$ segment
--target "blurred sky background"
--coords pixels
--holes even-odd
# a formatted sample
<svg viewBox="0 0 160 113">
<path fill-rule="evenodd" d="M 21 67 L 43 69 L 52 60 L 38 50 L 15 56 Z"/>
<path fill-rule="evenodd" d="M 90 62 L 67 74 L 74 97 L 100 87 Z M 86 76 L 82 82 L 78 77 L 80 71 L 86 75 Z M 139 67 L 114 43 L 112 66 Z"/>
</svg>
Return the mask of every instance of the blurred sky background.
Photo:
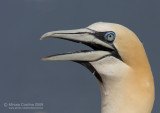
<svg viewBox="0 0 160 113">
<path fill-rule="evenodd" d="M 101 104 L 100 95 L 100 91 L 96 80 L 93 76 L 87 69 L 80 65 L 72 62 L 44 62 L 40 60 L 44 56 L 76 50 L 91 49 L 87 46 L 59 39 L 46 39 L 41 42 L 39 39 L 43 33 L 54 30 L 60 30 L 82 28 L 99 21 L 119 23 L 129 28 L 135 32 L 143 43 L 149 59 L 154 77 L 156 90 L 156 97 L 154 107 L 152 113 L 159 113 L 160 109 L 160 59 L 160 8 L 160 0 L 85 0 L 1 0 L 0 3 L 0 77 L 0 113 L 100 113 L 100 102 Z M 30 110 L 10 110 L 6 107 L 4 107 L 4 103 L 37 103 L 39 102 L 44 103 L 44 109 Z"/>
</svg>

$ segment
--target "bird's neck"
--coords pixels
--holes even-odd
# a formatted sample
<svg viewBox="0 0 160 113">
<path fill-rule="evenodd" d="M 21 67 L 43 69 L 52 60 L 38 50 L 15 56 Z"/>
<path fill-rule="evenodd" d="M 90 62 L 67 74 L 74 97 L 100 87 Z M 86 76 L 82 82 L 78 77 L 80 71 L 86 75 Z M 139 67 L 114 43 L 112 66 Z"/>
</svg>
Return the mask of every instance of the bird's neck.
<svg viewBox="0 0 160 113">
<path fill-rule="evenodd" d="M 103 113 L 151 113 L 152 107 L 153 107 L 154 97 L 154 86 L 153 77 L 149 66 L 145 66 L 144 69 L 140 68 L 136 69 L 127 65 L 121 61 L 113 57 L 107 57 L 100 60 L 91 63 L 97 71 L 101 77 L 102 78 L 102 82 L 98 81 L 101 91 L 101 97 L 102 101 L 101 106 L 102 106 L 101 111 Z"/>
<path fill-rule="evenodd" d="M 100 84 L 101 94 L 101 113 L 133 113 L 131 112 L 130 111 L 131 109 L 128 111 L 127 107 L 126 109 L 127 105 L 126 107 L 125 102 L 127 97 L 124 97 L 128 95 L 123 96 L 125 95 L 120 93 L 124 92 L 119 90 L 121 89 L 117 88 L 122 84 L 118 84 L 118 83 L 115 85 L 114 85 L 112 80 L 107 80 L 107 82 L 106 82 L 107 84 Z M 137 113 L 136 111 L 135 113 Z"/>
<path fill-rule="evenodd" d="M 124 84 L 124 82 L 125 80 L 119 81 L 108 79 L 110 80 L 106 80 L 106 84 L 101 85 L 101 113 L 151 113 L 151 111 L 153 103 L 152 99 L 153 101 L 152 95 L 148 94 L 146 94 L 148 91 L 143 94 L 143 92 L 139 91 L 134 87 L 136 86 L 132 86 L 126 81 L 126 84 Z M 130 80 L 129 82 L 131 82 Z"/>
</svg>

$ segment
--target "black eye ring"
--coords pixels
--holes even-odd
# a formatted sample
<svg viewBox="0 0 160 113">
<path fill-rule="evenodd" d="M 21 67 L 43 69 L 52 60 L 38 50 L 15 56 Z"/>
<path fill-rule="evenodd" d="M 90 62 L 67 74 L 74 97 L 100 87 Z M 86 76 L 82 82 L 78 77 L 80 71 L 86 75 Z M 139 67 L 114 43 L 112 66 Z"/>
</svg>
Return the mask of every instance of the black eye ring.
<svg viewBox="0 0 160 113">
<path fill-rule="evenodd" d="M 116 36 L 114 32 L 108 32 L 103 36 L 108 40 L 106 41 L 113 42 L 114 41 Z"/>
</svg>

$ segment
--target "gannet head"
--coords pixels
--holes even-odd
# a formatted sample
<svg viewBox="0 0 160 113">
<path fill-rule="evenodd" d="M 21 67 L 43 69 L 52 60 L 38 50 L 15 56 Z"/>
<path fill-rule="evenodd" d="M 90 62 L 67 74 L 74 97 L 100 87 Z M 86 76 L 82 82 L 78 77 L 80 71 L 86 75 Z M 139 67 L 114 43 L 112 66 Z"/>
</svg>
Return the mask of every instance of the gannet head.
<svg viewBox="0 0 160 113">
<path fill-rule="evenodd" d="M 94 51 L 87 51 L 87 50 L 63 54 L 50 56 L 45 58 L 43 58 L 43 60 L 60 61 L 66 60 L 75 61 L 92 61 L 103 58 L 107 55 L 108 56 L 113 56 L 123 61 L 127 64 L 130 65 L 134 65 L 135 61 L 136 59 L 137 61 L 137 55 L 134 54 L 142 54 L 140 53 L 145 51 L 143 50 L 144 51 L 139 50 L 144 48 L 143 47 L 141 43 L 137 37 L 132 31 L 125 27 L 121 25 L 113 23 L 98 22 L 91 25 L 85 28 L 73 30 L 72 30 L 52 31 L 45 34 L 41 37 L 41 40 L 45 38 L 50 37 L 59 38 L 76 42 L 78 43 L 82 43 L 89 46 L 94 49 L 92 50 Z"/>
<path fill-rule="evenodd" d="M 106 101 L 102 102 L 102 106 L 106 106 L 108 102 L 110 103 L 109 107 L 104 107 L 101 112 L 105 112 L 105 108 L 110 109 L 110 113 L 114 112 L 125 113 L 150 113 L 153 105 L 154 99 L 154 86 L 152 74 L 145 51 L 142 44 L 136 35 L 132 31 L 125 27 L 121 25 L 113 23 L 98 22 L 91 25 L 85 28 L 80 29 L 72 30 L 52 31 L 45 34 L 41 37 L 41 40 L 45 38 L 50 37 L 58 38 L 68 40 L 79 43 L 82 43 L 92 48 L 94 50 L 86 50 L 55 55 L 52 55 L 41 59 L 47 61 L 72 61 L 77 62 L 83 65 L 89 69 L 96 77 L 100 85 L 101 90 L 102 94 L 102 99 L 107 99 Z M 125 105 L 126 108 L 122 109 Z"/>
</svg>

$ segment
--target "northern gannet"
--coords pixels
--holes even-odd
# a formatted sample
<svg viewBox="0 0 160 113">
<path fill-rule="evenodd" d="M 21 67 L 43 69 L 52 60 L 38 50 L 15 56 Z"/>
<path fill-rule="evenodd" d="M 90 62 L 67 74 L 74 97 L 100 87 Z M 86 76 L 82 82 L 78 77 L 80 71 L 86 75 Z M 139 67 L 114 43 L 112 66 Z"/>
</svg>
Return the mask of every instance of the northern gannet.
<svg viewBox="0 0 160 113">
<path fill-rule="evenodd" d="M 97 22 L 85 28 L 72 30 L 52 31 L 45 34 L 41 37 L 41 40 L 45 38 L 50 37 L 58 38 L 68 40 L 79 43 L 82 43 L 92 48 L 94 50 L 86 50 L 55 55 L 49 56 L 42 59 L 42 60 L 47 61 L 73 61 L 81 64 L 88 68 L 96 77 L 100 87 L 101 91 L 101 98 L 102 102 L 101 107 L 101 113 L 151 113 L 154 101 L 154 82 L 151 70 L 144 48 L 142 44 L 136 35 L 132 31 L 125 27 L 121 25 L 113 23 Z"/>
</svg>

